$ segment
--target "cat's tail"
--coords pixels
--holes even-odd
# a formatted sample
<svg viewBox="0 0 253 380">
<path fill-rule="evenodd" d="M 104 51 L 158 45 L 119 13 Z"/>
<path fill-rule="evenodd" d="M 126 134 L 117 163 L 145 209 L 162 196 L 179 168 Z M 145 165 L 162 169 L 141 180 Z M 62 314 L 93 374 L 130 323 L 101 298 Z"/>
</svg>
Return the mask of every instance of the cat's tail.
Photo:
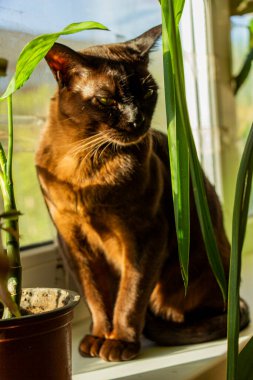
<svg viewBox="0 0 253 380">
<path fill-rule="evenodd" d="M 168 346 L 200 343 L 227 337 L 227 313 L 223 313 L 218 315 L 214 315 L 209 317 L 192 318 L 184 323 L 171 322 L 154 315 L 149 309 L 146 316 L 146 321 L 143 333 L 145 337 L 161 345 Z M 241 299 L 240 302 L 240 329 L 244 328 L 248 325 L 250 320 L 249 315 L 249 308 L 245 301 Z"/>
</svg>

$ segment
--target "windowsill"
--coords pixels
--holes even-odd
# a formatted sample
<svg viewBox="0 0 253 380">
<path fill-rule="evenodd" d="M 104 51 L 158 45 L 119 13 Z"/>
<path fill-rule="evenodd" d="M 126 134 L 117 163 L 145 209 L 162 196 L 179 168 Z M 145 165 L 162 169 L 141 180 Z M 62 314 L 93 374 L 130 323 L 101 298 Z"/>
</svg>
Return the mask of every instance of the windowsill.
<svg viewBox="0 0 253 380">
<path fill-rule="evenodd" d="M 226 339 L 211 342 L 186 346 L 170 347 L 160 347 L 145 339 L 142 342 L 142 350 L 138 358 L 128 362 L 112 363 L 105 362 L 97 358 L 87 358 L 81 357 L 78 351 L 79 342 L 85 333 L 89 332 L 90 319 L 86 317 L 84 320 L 77 319 L 73 325 L 73 380 L 98 380 L 127 379 L 131 380 L 140 379 L 150 380 L 157 379 L 184 380 L 205 379 L 201 375 L 215 366 L 225 358 L 226 352 Z M 253 315 L 253 303 L 252 298 L 253 280 L 251 272 L 253 267 L 253 255 L 245 255 L 243 262 L 243 280 L 241 288 L 241 295 L 248 301 L 251 311 L 251 315 Z M 242 347 L 253 333 L 253 327 L 252 324 L 242 331 L 240 337 L 240 344 Z M 82 308 L 86 314 L 84 305 L 80 305 L 76 313 L 79 314 Z"/>
<path fill-rule="evenodd" d="M 225 379 L 225 377 L 211 375 L 207 378 L 206 374 L 201 375 L 224 360 L 226 352 L 226 339 L 207 343 L 186 346 L 172 347 L 160 347 L 147 340 L 143 340 L 141 353 L 137 358 L 129 362 L 113 363 L 108 363 L 96 358 L 85 358 L 80 356 L 78 350 L 79 342 L 85 333 L 89 333 L 89 328 L 90 322 L 87 309 L 82 301 L 75 310 L 75 315 L 72 332 L 73 338 L 72 354 L 73 360 L 73 380 L 110 380 L 122 378 L 132 380 L 138 379 L 151 380 L 157 379 L 162 380 L 202 380 Z M 46 286 L 51 287 L 61 287 L 72 288 L 68 283 L 64 282 L 56 268 L 58 268 L 57 248 L 54 244 L 40 248 L 22 252 L 23 276 L 23 286 L 26 287 Z M 248 254 L 243 256 L 242 274 L 241 295 L 249 304 L 251 310 L 252 320 L 253 318 L 253 278 L 252 274 L 253 262 L 253 254 Z M 240 333 L 242 346 L 253 333 L 253 324 Z"/>
<path fill-rule="evenodd" d="M 142 344 L 142 350 L 138 358 L 128 362 L 112 363 L 108 363 L 96 358 L 85 358 L 80 356 L 78 352 L 78 345 L 81 338 L 87 331 L 88 334 L 90 321 L 87 319 L 84 321 L 79 322 L 73 325 L 73 344 L 72 348 L 73 352 L 73 380 L 108 380 L 125 378 L 134 379 L 141 374 L 143 379 L 156 378 L 162 379 L 161 375 L 164 374 L 171 380 L 189 380 L 194 378 L 218 363 L 222 359 L 226 352 L 226 339 L 202 344 L 174 347 L 159 347 L 144 338 Z M 247 341 L 252 332 L 252 326 L 242 331 L 240 342 L 242 344 Z"/>
</svg>

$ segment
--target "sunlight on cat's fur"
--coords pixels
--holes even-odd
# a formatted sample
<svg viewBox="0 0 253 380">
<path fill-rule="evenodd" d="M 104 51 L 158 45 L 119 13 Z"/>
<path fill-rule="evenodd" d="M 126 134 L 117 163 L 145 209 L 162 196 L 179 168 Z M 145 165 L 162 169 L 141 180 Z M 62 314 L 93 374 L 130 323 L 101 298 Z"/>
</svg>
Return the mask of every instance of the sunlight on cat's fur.
<svg viewBox="0 0 253 380">
<path fill-rule="evenodd" d="M 42 191 L 50 214 L 58 232 L 60 246 L 68 267 L 73 273 L 88 304 L 92 319 L 91 334 L 84 337 L 80 344 L 80 353 L 85 356 L 94 356 L 110 361 L 128 360 L 134 358 L 140 350 L 140 337 L 142 333 L 159 344 L 174 345 L 202 342 L 226 336 L 226 309 L 219 289 L 208 262 L 198 220 L 192 188 L 190 192 L 191 205 L 189 286 L 186 296 L 179 263 L 173 208 L 167 136 L 150 128 L 157 100 L 157 85 L 148 68 L 150 51 L 161 34 L 161 27 L 157 26 L 133 40 L 123 43 L 93 47 L 77 52 L 61 44 L 55 44 L 47 54 L 46 59 L 58 83 L 58 89 L 51 101 L 49 117 L 44 129 L 36 156 L 36 165 Z M 230 247 L 224 231 L 221 207 L 213 186 L 204 178 L 208 201 L 212 214 L 212 220 L 225 272 L 228 277 Z M 241 327 L 248 323 L 247 305 L 241 301 Z"/>
</svg>

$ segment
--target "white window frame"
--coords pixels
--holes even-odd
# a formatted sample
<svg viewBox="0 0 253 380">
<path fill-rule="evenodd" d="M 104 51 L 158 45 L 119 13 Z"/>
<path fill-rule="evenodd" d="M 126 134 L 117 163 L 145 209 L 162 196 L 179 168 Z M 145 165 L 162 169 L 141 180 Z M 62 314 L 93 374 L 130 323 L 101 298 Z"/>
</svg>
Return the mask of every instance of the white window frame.
<svg viewBox="0 0 253 380">
<path fill-rule="evenodd" d="M 226 227 L 230 241 L 232 234 L 232 222 L 234 199 L 236 179 L 240 161 L 240 154 L 237 143 L 237 130 L 235 97 L 233 93 L 232 82 L 232 58 L 230 36 L 230 27 L 231 29 L 229 7 L 226 1 L 214 0 L 206 0 L 210 15 L 209 19 L 211 23 L 210 27 L 213 32 L 209 34 L 212 39 L 213 52 L 215 71 L 215 91 L 216 107 L 218 115 L 220 137 L 221 155 L 221 172 L 223 191 L 223 207 Z M 253 253 L 253 242 L 252 238 L 253 230 L 253 217 L 249 216 L 243 250 L 244 254 Z"/>
</svg>

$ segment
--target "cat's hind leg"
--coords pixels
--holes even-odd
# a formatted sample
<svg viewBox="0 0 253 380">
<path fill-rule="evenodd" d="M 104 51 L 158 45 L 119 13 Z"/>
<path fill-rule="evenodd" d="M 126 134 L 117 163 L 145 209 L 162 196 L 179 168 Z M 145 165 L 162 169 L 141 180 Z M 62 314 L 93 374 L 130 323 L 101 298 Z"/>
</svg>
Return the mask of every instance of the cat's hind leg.
<svg viewBox="0 0 253 380">
<path fill-rule="evenodd" d="M 227 333 L 227 315 L 226 311 L 222 312 L 213 310 L 200 310 L 187 314 L 183 322 L 178 322 L 170 321 L 156 315 L 149 309 L 146 316 L 146 321 L 143 333 L 145 337 L 161 345 L 168 346 L 191 344 L 199 343 L 225 338 Z M 240 329 L 242 329 L 248 325 L 249 321 L 249 311 L 248 306 L 242 298 L 240 301 Z"/>
</svg>

